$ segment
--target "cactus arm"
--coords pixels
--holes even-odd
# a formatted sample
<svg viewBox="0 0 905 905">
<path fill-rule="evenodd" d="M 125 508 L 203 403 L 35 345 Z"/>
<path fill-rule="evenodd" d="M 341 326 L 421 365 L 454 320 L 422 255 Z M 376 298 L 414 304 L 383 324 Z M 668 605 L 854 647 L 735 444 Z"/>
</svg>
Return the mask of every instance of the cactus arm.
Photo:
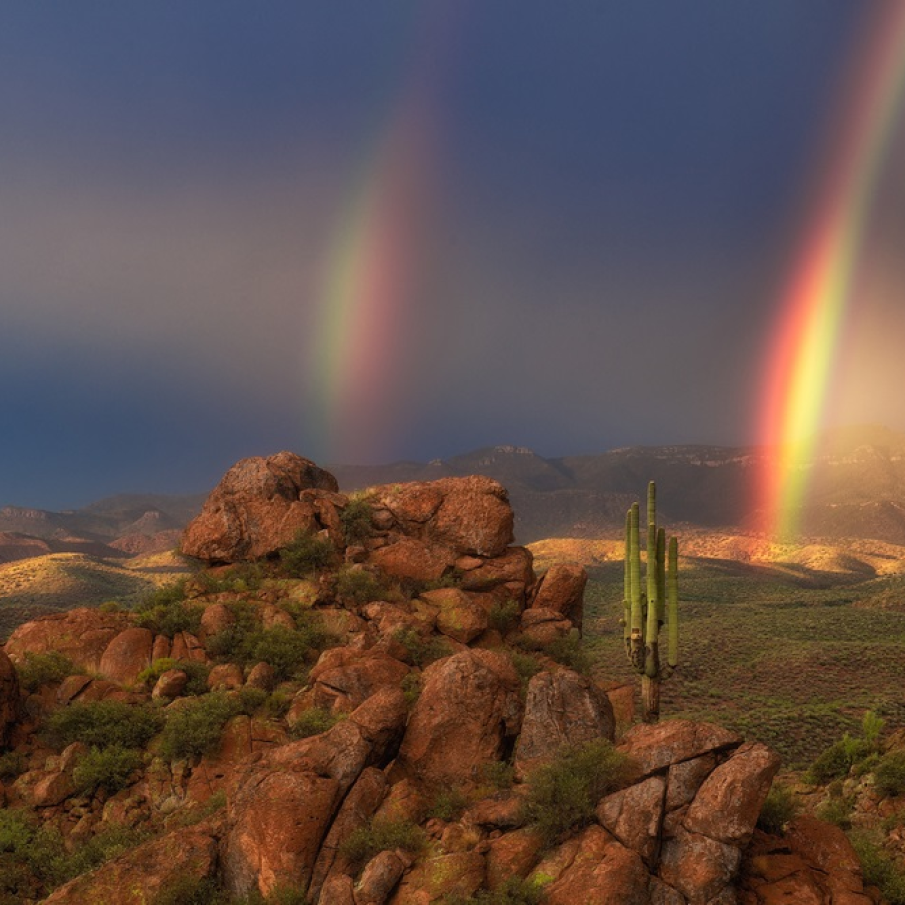
<svg viewBox="0 0 905 905">
<path fill-rule="evenodd" d="M 631 612 L 630 641 L 632 665 L 637 669 L 641 669 L 643 665 L 643 649 L 644 645 L 640 565 L 639 526 L 639 509 L 638 504 L 634 503 L 630 511 L 630 548 Z"/>
<path fill-rule="evenodd" d="M 679 626 L 678 621 L 678 546 L 676 537 L 671 537 L 669 545 L 667 587 L 668 601 L 668 643 L 667 662 L 672 669 L 678 665 Z"/>
<path fill-rule="evenodd" d="M 667 600 L 666 587 L 666 544 L 665 529 L 660 527 L 657 532 L 656 566 L 658 612 L 658 629 L 665 624 Z"/>
</svg>

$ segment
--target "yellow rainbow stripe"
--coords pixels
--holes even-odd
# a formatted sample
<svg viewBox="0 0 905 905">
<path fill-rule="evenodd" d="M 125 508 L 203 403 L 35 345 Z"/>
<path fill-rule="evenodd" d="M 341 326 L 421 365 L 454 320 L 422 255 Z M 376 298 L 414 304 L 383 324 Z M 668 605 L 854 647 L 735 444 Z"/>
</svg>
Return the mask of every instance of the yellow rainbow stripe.
<svg viewBox="0 0 905 905">
<path fill-rule="evenodd" d="M 776 538 L 793 538 L 800 533 L 802 506 L 806 501 L 809 471 L 817 434 L 827 414 L 827 392 L 848 310 L 857 302 L 854 289 L 859 253 L 891 132 L 901 114 L 905 95 L 905 1 L 872 5 L 875 12 L 859 49 L 849 102 L 832 146 L 838 151 L 811 215 L 811 224 L 780 304 L 780 319 L 769 358 L 760 417 L 759 437 L 774 450 L 775 459 L 759 492 L 759 507 L 764 516 L 766 530 Z"/>
</svg>

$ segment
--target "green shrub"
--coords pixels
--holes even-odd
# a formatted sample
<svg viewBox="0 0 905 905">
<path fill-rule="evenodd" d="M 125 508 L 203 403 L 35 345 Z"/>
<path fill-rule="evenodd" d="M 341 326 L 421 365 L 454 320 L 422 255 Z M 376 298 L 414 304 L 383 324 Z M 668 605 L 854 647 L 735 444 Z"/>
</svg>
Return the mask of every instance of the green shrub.
<svg viewBox="0 0 905 905">
<path fill-rule="evenodd" d="M 111 745 L 103 749 L 92 747 L 79 761 L 73 771 L 73 781 L 77 790 L 84 794 L 92 794 L 100 787 L 112 794 L 128 786 L 131 774 L 142 765 L 142 754 L 134 749 L 123 748 L 119 745 Z"/>
<path fill-rule="evenodd" d="M 422 689 L 422 683 L 420 674 L 415 672 L 410 672 L 402 678 L 401 687 L 407 707 L 412 708 L 420 696 Z"/>
<path fill-rule="evenodd" d="M 885 725 L 885 720 L 879 716 L 876 712 L 869 710 L 865 712 L 862 722 L 862 736 L 871 751 L 876 752 L 879 748 L 880 736 Z"/>
<path fill-rule="evenodd" d="M 177 660 L 167 657 L 154 660 L 151 665 L 140 673 L 137 678 L 138 682 L 152 687 L 165 672 L 175 669 L 185 672 L 187 676 L 187 682 L 183 692 L 188 695 L 201 695 L 208 691 L 207 680 L 210 670 L 208 665 L 197 661 L 185 660 Z"/>
<path fill-rule="evenodd" d="M 410 821 L 376 820 L 368 825 L 357 827 L 340 846 L 340 851 L 351 863 L 356 872 L 375 855 L 382 851 L 399 848 L 412 853 L 418 853 L 426 843 L 426 835 L 417 825 Z"/>
<path fill-rule="evenodd" d="M 450 655 L 452 651 L 450 644 L 444 637 L 435 634 L 423 635 L 413 628 L 399 628 L 392 637 L 405 648 L 412 663 L 417 667 L 422 668 L 432 662 Z"/>
<path fill-rule="evenodd" d="M 280 551 L 280 560 L 284 571 L 291 577 L 301 578 L 321 570 L 331 563 L 335 555 L 333 543 L 328 539 L 314 534 L 299 532 L 291 543 Z"/>
<path fill-rule="evenodd" d="M 482 781 L 494 789 L 500 791 L 510 789 L 514 783 L 515 773 L 513 765 L 507 762 L 501 761 L 496 761 L 482 765 L 480 772 L 480 776 Z"/>
<path fill-rule="evenodd" d="M 346 545 L 359 544 L 369 537 L 371 530 L 372 508 L 370 502 L 364 497 L 354 495 L 340 512 L 340 520 Z"/>
<path fill-rule="evenodd" d="M 9 781 L 14 779 L 27 770 L 27 760 L 20 752 L 8 751 L 0 756 L 0 781 Z"/>
<path fill-rule="evenodd" d="M 43 685 L 60 682 L 75 671 L 72 662 L 61 653 L 54 651 L 44 653 L 36 653 L 26 652 L 24 660 L 15 666 L 20 686 L 28 693 L 36 692 Z"/>
<path fill-rule="evenodd" d="M 780 783 L 774 782 L 765 800 L 757 821 L 757 826 L 765 832 L 777 835 L 783 834 L 785 827 L 796 815 L 798 808 L 794 795 L 788 787 Z"/>
<path fill-rule="evenodd" d="M 52 711 L 45 721 L 43 733 L 52 746 L 62 748 L 75 741 L 102 749 L 112 746 L 142 749 L 158 733 L 163 723 L 163 715 L 158 709 L 150 705 L 135 705 L 118 701 L 76 702 Z"/>
<path fill-rule="evenodd" d="M 853 809 L 853 802 L 848 798 L 841 796 L 832 796 L 816 809 L 816 816 L 827 823 L 831 823 L 845 830 L 850 829 L 851 825 L 851 817 Z"/>
<path fill-rule="evenodd" d="M 602 797 L 625 783 L 630 775 L 630 760 L 605 739 L 597 739 L 581 746 L 567 748 L 560 752 L 551 763 L 537 768 L 528 778 L 528 791 L 523 804 L 525 821 L 537 827 L 546 845 L 551 846 L 566 834 L 593 821 L 597 804 Z"/>
<path fill-rule="evenodd" d="M 514 649 L 509 651 L 510 659 L 517 673 L 522 681 L 523 685 L 527 683 L 534 675 L 541 671 L 541 666 L 536 656 Z"/>
<path fill-rule="evenodd" d="M 468 797 L 459 789 L 452 786 L 439 790 L 434 797 L 429 813 L 430 817 L 446 821 L 451 821 L 459 818 L 469 804 Z"/>
<path fill-rule="evenodd" d="M 172 879 L 161 888 L 150 901 L 149 905 L 229 905 L 229 896 L 220 889 L 212 878 L 200 878 L 189 875 L 181 875 Z"/>
<path fill-rule="evenodd" d="M 502 884 L 491 890 L 482 889 L 477 891 L 470 897 L 450 896 L 445 899 L 444 905 L 497 905 L 539 905 L 544 896 L 544 888 L 549 881 L 536 877 L 527 879 L 514 876 L 506 879 Z"/>
<path fill-rule="evenodd" d="M 578 634 L 575 632 L 569 635 L 558 638 L 542 646 L 542 650 L 553 660 L 585 676 L 590 670 L 591 664 L 591 657 L 585 649 Z"/>
<path fill-rule="evenodd" d="M 836 742 L 819 755 L 811 765 L 806 774 L 806 781 L 815 784 L 825 784 L 834 779 L 841 778 L 847 775 L 853 764 L 854 747 L 851 739 L 847 733 L 844 739 Z"/>
<path fill-rule="evenodd" d="M 874 839 L 863 833 L 854 833 L 850 839 L 861 862 L 865 883 L 879 888 L 884 900 L 890 905 L 905 905 L 905 873 Z"/>
<path fill-rule="evenodd" d="M 386 588 L 373 574 L 365 569 L 354 567 L 343 567 L 337 575 L 335 585 L 335 594 L 341 601 L 360 605 L 386 597 Z"/>
<path fill-rule="evenodd" d="M 184 631 L 196 634 L 199 630 L 203 606 L 186 601 L 185 596 L 187 578 L 157 589 L 139 601 L 135 608 L 138 618 L 138 624 L 154 632 L 172 638 L 177 634 Z"/>
<path fill-rule="evenodd" d="M 313 707 L 302 712 L 297 719 L 290 725 L 290 736 L 294 739 L 306 738 L 326 732 L 346 716 L 345 714 L 332 712 L 323 708 Z"/>
<path fill-rule="evenodd" d="M 878 791 L 887 796 L 896 796 L 905 791 L 905 751 L 899 750 L 885 754 L 874 769 L 875 784 Z"/>
<path fill-rule="evenodd" d="M 493 603 L 489 611 L 488 617 L 489 627 L 497 631 L 504 636 L 515 629 L 519 624 L 521 609 L 517 601 L 512 598 L 502 602 L 498 601 Z"/>
<path fill-rule="evenodd" d="M 164 759 L 169 761 L 215 753 L 219 745 L 223 729 L 227 721 L 239 712 L 239 702 L 222 692 L 214 692 L 195 699 L 186 699 L 184 704 L 176 708 L 170 708 L 162 735 L 160 753 Z"/>
<path fill-rule="evenodd" d="M 250 651 L 250 657 L 246 657 L 246 662 L 266 662 L 273 668 L 277 682 L 296 677 L 304 677 L 306 661 L 314 652 L 316 646 L 312 644 L 312 638 L 308 633 L 279 626 L 275 626 L 256 633 L 247 640 Z"/>
</svg>

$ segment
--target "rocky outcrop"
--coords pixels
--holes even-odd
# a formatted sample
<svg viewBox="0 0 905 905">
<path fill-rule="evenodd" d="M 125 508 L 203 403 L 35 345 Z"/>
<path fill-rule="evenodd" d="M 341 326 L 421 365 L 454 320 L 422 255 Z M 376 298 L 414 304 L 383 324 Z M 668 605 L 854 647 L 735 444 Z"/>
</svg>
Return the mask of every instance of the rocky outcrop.
<svg viewBox="0 0 905 905">
<path fill-rule="evenodd" d="M 79 608 L 63 613 L 56 613 L 22 625 L 14 630 L 4 648 L 6 653 L 14 663 L 23 661 L 26 653 L 41 654 L 51 652 L 58 652 L 68 658 L 74 666 L 87 672 L 98 672 L 103 654 L 112 640 L 131 624 L 127 614 L 105 612 L 95 609 Z"/>
<path fill-rule="evenodd" d="M 550 761 L 563 747 L 579 745 L 597 738 L 614 739 L 615 725 L 612 707 L 607 697 L 588 680 L 572 670 L 564 669 L 553 672 L 543 671 L 532 677 L 527 686 L 524 717 L 515 751 L 514 766 L 518 777 L 524 777 L 539 765 Z"/>
<path fill-rule="evenodd" d="M 400 774 L 413 777 L 435 790 L 456 786 L 473 786 L 477 784 L 481 766 L 499 760 L 508 739 L 511 744 L 518 732 L 521 718 L 520 681 L 508 657 L 496 651 L 469 649 L 431 664 L 424 672 L 422 690 L 410 716 L 396 766 Z"/>
<path fill-rule="evenodd" d="M 311 533 L 323 529 L 336 520 L 333 496 L 339 490 L 335 478 L 309 460 L 287 451 L 265 458 L 255 457 L 242 460 L 230 469 L 206 501 L 199 516 L 190 523 L 183 536 L 182 549 L 185 554 L 212 562 L 236 562 L 270 555 L 290 543 L 299 531 Z"/>
</svg>

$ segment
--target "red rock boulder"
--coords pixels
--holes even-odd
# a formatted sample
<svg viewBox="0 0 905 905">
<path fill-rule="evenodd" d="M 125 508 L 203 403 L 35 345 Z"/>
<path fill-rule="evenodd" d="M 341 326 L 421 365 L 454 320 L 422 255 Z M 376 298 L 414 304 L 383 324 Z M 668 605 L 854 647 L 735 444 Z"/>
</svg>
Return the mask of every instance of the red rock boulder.
<svg viewBox="0 0 905 905">
<path fill-rule="evenodd" d="M 481 765 L 498 760 L 503 751 L 506 738 L 517 734 L 521 718 L 520 681 L 508 657 L 490 650 L 467 649 L 430 665 L 424 670 L 422 691 L 411 713 L 397 761 L 397 767 L 405 775 L 410 775 L 434 789 L 475 784 Z"/>
<path fill-rule="evenodd" d="M 200 514 L 187 527 L 182 539 L 182 552 L 212 562 L 236 562 L 270 555 L 290 543 L 299 531 L 311 532 L 337 525 L 335 505 L 340 500 L 330 498 L 338 492 L 337 479 L 310 461 L 288 451 L 267 458 L 255 457 L 242 460 L 231 468 L 207 499 Z"/>
</svg>

